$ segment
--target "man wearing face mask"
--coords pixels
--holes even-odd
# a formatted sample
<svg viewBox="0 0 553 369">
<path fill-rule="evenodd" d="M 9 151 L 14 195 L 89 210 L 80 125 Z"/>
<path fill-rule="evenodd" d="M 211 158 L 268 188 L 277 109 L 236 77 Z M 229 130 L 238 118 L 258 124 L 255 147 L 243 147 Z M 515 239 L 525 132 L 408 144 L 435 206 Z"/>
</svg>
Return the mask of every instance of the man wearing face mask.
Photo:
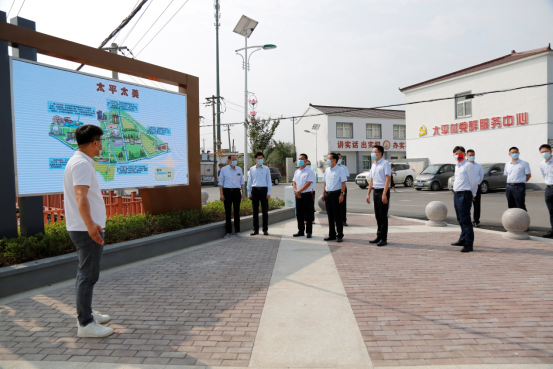
<svg viewBox="0 0 553 369">
<path fill-rule="evenodd" d="M 475 162 L 475 151 L 470 148 L 467 152 L 467 158 L 470 163 L 475 167 L 477 175 L 477 181 L 478 185 L 477 194 L 473 202 L 474 210 L 473 219 L 472 223 L 474 227 L 480 227 L 481 203 L 481 184 L 484 178 L 484 174 L 483 167 L 479 163 Z"/>
<path fill-rule="evenodd" d="M 380 247 L 387 245 L 388 227 L 388 213 L 390 194 L 391 172 L 391 164 L 383 158 L 384 154 L 384 148 L 378 145 L 373 148 L 371 155 L 373 162 L 370 172 L 370 180 L 366 199 L 366 203 L 370 204 L 370 194 L 374 188 L 374 212 L 377 223 L 377 238 L 368 242 L 375 243 Z"/>
<path fill-rule="evenodd" d="M 268 201 L 271 197 L 272 183 L 269 167 L 263 165 L 264 160 L 264 156 L 262 152 L 257 152 L 255 156 L 256 165 L 249 169 L 248 193 L 249 193 L 248 197 L 252 200 L 253 216 L 253 231 L 250 236 L 259 235 L 259 221 L 258 217 L 259 209 L 259 203 L 261 202 L 263 225 L 263 234 L 268 236 Z"/>
<path fill-rule="evenodd" d="M 324 173 L 324 186 L 322 199 L 326 204 L 326 208 L 329 225 L 329 236 L 323 239 L 326 241 L 335 240 L 338 242 L 342 242 L 344 237 L 343 230 L 343 212 L 341 204 L 344 200 L 347 179 L 343 170 L 337 163 L 339 156 L 335 153 L 330 153 L 328 156 L 327 165 L 329 166 Z"/>
<path fill-rule="evenodd" d="M 454 157 L 458 163 L 455 167 L 455 178 L 453 190 L 454 192 L 454 206 L 458 222 L 461 228 L 461 234 L 458 240 L 450 245 L 455 246 L 463 246 L 462 252 L 473 252 L 474 234 L 473 224 L 471 222 L 470 211 L 473 202 L 477 194 L 478 186 L 478 181 L 477 168 L 466 160 L 464 147 L 460 146 L 456 146 L 453 150 Z"/>
<path fill-rule="evenodd" d="M 347 185 L 346 188 L 344 192 L 344 200 L 341 204 L 342 208 L 342 212 L 343 226 L 348 226 L 347 221 Z M 347 178 L 349 178 L 350 174 L 347 167 L 346 166 L 342 164 L 342 157 L 340 153 L 338 153 L 338 165 L 343 170 L 346 177 Z"/>
<path fill-rule="evenodd" d="M 94 125 L 83 125 L 75 131 L 78 149 L 68 162 L 64 171 L 64 204 L 66 227 L 70 237 L 77 249 L 78 263 L 78 269 L 76 281 L 76 300 L 78 337 L 105 337 L 113 334 L 113 329 L 100 324 L 110 320 L 109 315 L 104 315 L 92 310 L 92 300 L 94 287 L 99 278 L 100 270 L 100 262 L 103 251 L 104 237 L 104 231 L 106 220 L 106 209 L 94 166 L 94 157 L 101 155 L 103 130 L 99 127 Z"/>
<path fill-rule="evenodd" d="M 307 234 L 307 238 L 312 238 L 312 226 L 314 218 L 314 200 L 312 195 L 311 186 L 316 179 L 315 174 L 306 164 L 307 154 L 300 154 L 298 162 L 299 168 L 295 171 L 293 179 L 293 187 L 296 198 L 296 204 L 298 232 L 292 236 L 299 237 Z"/>
<path fill-rule="evenodd" d="M 544 160 L 540 164 L 540 169 L 542 173 L 546 185 L 545 192 L 545 200 L 550 216 L 550 222 L 552 229 L 542 236 L 548 238 L 553 238 L 553 160 L 551 160 L 552 156 L 551 152 L 552 150 L 551 146 L 547 144 L 542 144 L 539 149 L 541 155 Z"/>
<path fill-rule="evenodd" d="M 240 201 L 245 199 L 244 190 L 244 181 L 242 169 L 237 166 L 237 159 L 236 155 L 228 155 L 228 161 L 229 165 L 224 167 L 221 171 L 219 178 L 220 200 L 224 202 L 225 213 L 226 217 L 226 234 L 223 238 L 227 239 L 231 238 L 232 233 L 231 210 L 232 206 L 234 209 L 234 225 L 236 237 L 241 238 L 240 227 Z"/>
<path fill-rule="evenodd" d="M 511 157 L 511 161 L 506 163 L 504 170 L 504 175 L 507 176 L 507 182 L 506 195 L 508 202 L 508 208 L 519 208 L 527 211 L 525 204 L 525 197 L 526 189 L 525 184 L 531 177 L 530 167 L 528 163 L 519 159 L 519 151 L 517 147 L 512 147 L 508 150 Z"/>
</svg>

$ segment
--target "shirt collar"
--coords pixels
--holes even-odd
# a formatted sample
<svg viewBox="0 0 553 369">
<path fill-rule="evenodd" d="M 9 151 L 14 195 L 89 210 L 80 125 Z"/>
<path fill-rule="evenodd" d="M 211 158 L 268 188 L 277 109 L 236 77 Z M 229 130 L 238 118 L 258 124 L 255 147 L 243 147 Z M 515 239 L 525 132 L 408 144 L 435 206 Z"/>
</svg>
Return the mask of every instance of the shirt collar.
<svg viewBox="0 0 553 369">
<path fill-rule="evenodd" d="M 458 163 L 457 162 L 457 166 L 465 165 L 464 164 L 468 161 L 466 159 L 462 159 L 464 160 Z"/>
<path fill-rule="evenodd" d="M 85 159 L 90 163 L 93 164 L 94 162 L 93 158 L 89 157 L 88 155 L 81 151 L 79 151 L 77 150 L 74 155 L 77 155 Z"/>
</svg>

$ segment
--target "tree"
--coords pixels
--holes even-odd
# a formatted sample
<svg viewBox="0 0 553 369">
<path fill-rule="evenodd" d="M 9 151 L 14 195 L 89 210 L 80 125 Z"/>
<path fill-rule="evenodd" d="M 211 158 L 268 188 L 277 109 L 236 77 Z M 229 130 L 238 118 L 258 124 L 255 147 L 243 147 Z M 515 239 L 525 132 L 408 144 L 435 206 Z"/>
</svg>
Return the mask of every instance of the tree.
<svg viewBox="0 0 553 369">
<path fill-rule="evenodd" d="M 252 153 L 261 152 L 266 156 L 266 155 L 273 145 L 273 138 L 276 129 L 280 123 L 280 119 L 272 120 L 271 118 L 265 119 L 257 119 L 252 117 L 246 121 L 248 129 L 249 140 Z"/>
<path fill-rule="evenodd" d="M 290 157 L 296 160 L 296 152 L 293 143 L 287 142 L 277 141 L 273 141 L 272 146 L 270 150 L 268 150 L 267 159 L 268 163 L 280 164 L 285 165 L 286 159 Z"/>
</svg>

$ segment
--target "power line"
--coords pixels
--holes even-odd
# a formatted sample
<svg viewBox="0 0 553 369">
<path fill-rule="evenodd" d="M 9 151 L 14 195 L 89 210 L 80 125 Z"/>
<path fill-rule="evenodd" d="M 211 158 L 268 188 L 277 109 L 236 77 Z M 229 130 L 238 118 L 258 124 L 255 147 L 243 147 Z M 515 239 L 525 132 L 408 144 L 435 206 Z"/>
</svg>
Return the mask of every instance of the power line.
<svg viewBox="0 0 553 369">
<path fill-rule="evenodd" d="M 13 0 L 8 13 L 7 14 L 7 19 L 9 22 L 9 14 L 10 14 L 14 4 L 16 0 Z"/>
<path fill-rule="evenodd" d="M 175 13 L 169 20 L 156 34 L 147 44 L 135 55 L 137 56 L 150 44 L 165 27 L 178 13 L 187 3 L 190 0 L 186 0 L 180 8 Z"/>
<path fill-rule="evenodd" d="M 135 49 L 137 46 L 148 33 L 151 29 L 157 22 L 165 12 L 172 3 L 175 0 L 171 0 L 171 1 L 163 11 L 158 17 L 152 24 L 139 40 L 132 49 Z"/>
<path fill-rule="evenodd" d="M 365 110 L 371 110 L 409 105 L 433 102 L 455 99 L 456 95 L 452 97 L 448 97 L 417 101 L 404 103 L 394 104 L 379 106 L 368 108 L 353 108 L 322 113 L 305 115 L 297 116 L 283 117 L 277 118 L 280 120 L 286 120 L 298 118 L 311 117 L 333 114 L 351 112 Z M 540 84 L 522 86 L 514 88 L 499 90 L 490 91 L 465 95 L 463 96 L 470 98 L 478 97 L 490 94 L 507 92 L 524 89 L 530 88 L 543 87 L 549 85 L 553 85 L 553 82 L 546 83 Z M 237 125 L 244 124 L 244 122 L 235 122 L 237 123 L 232 123 L 220 124 L 223 125 Z"/>
<path fill-rule="evenodd" d="M 19 12 L 20 13 L 22 9 L 24 4 L 25 4 L 25 0 L 23 0 L 23 2 L 17 14 L 17 16 L 19 16 Z"/>
<path fill-rule="evenodd" d="M 134 29 L 141 19 L 142 17 L 147 11 L 150 6 L 153 2 L 155 0 L 151 0 L 150 2 L 144 11 L 140 16 L 133 26 L 120 42 L 120 44 L 123 44 L 128 37 Z"/>
</svg>

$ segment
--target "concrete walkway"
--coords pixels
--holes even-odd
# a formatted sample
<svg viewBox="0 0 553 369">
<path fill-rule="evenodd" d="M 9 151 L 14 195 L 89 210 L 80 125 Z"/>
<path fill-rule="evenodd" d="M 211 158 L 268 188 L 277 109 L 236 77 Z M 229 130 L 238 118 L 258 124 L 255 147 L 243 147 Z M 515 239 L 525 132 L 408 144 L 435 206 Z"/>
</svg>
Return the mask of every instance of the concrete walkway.
<svg viewBox="0 0 553 369">
<path fill-rule="evenodd" d="M 475 253 L 463 254 L 448 244 L 458 236 L 458 227 L 428 228 L 423 222 L 391 217 L 389 246 L 380 248 L 367 244 L 375 236 L 374 216 L 349 214 L 344 243 L 322 241 L 327 227 L 326 218 L 318 218 L 312 239 L 291 237 L 296 231 L 295 220 L 271 227 L 269 237 L 259 236 L 217 241 L 103 273 L 95 291 L 95 309 L 111 314 L 115 335 L 102 339 L 80 339 L 76 337 L 73 281 L 0 301 L 0 368 L 124 369 L 199 368 L 323 368 L 539 369 L 553 368 L 553 243 L 544 240 L 520 241 L 505 240 L 497 232 L 476 230 Z"/>
</svg>

